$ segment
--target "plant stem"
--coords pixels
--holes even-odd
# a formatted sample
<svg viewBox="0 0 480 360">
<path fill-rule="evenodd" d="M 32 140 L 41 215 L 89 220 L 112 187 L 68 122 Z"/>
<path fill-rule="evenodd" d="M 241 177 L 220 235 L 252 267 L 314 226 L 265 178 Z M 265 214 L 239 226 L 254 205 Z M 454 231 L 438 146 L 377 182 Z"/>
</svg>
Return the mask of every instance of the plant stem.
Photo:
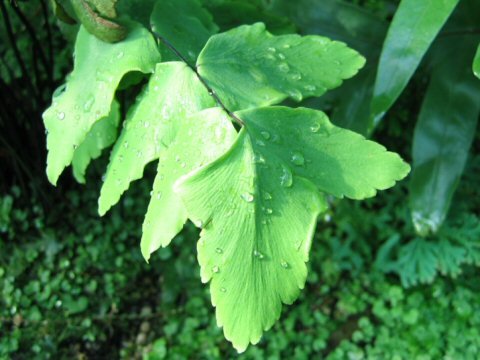
<svg viewBox="0 0 480 360">
<path fill-rule="evenodd" d="M 183 55 L 167 40 L 162 36 L 155 31 L 151 30 L 152 34 L 167 47 L 183 62 L 195 73 L 199 80 L 207 90 L 210 96 L 214 98 L 216 102 L 232 119 L 236 123 L 242 128 L 245 124 L 241 119 L 236 116 L 233 112 L 228 109 L 219 97 L 215 90 L 211 88 L 203 77 L 199 73 L 197 67 L 191 65 Z"/>
</svg>

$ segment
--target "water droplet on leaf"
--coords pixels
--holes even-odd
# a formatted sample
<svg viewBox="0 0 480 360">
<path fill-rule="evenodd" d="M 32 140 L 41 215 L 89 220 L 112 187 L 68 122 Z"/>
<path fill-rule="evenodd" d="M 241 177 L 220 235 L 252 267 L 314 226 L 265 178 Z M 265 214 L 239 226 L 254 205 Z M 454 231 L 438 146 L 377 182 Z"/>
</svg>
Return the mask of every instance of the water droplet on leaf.
<svg viewBox="0 0 480 360">
<path fill-rule="evenodd" d="M 266 140 L 269 140 L 271 137 L 270 133 L 266 131 L 261 131 L 261 133 L 262 137 Z"/>
<path fill-rule="evenodd" d="M 241 198 L 245 201 L 249 203 L 253 202 L 254 200 L 254 195 L 250 193 L 245 193 L 241 195 Z"/>
<path fill-rule="evenodd" d="M 299 166 L 303 166 L 305 162 L 304 156 L 299 152 L 293 152 L 291 157 L 291 161 L 294 165 Z"/>
<path fill-rule="evenodd" d="M 258 250 L 254 250 L 253 254 L 254 256 L 255 257 L 261 260 L 262 259 L 264 259 L 264 255 L 259 251 Z"/>
<path fill-rule="evenodd" d="M 282 173 L 280 177 L 280 185 L 284 187 L 291 187 L 293 183 L 293 177 L 291 172 L 287 167 L 283 166 L 282 167 Z"/>
</svg>

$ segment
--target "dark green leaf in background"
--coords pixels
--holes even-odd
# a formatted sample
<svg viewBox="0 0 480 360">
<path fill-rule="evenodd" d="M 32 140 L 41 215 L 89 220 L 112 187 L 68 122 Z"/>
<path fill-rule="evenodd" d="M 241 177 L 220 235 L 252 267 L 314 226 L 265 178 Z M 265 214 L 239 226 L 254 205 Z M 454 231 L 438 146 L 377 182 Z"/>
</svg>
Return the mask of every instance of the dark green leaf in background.
<svg viewBox="0 0 480 360">
<path fill-rule="evenodd" d="M 372 126 L 376 125 L 396 100 L 408 83 L 434 39 L 454 9 L 459 0 L 402 0 L 391 24 L 383 48 L 377 75 L 371 108 L 372 114 Z"/>
<path fill-rule="evenodd" d="M 367 61 L 366 66 L 353 78 L 346 81 L 343 86 L 330 92 L 326 95 L 333 104 L 332 122 L 339 126 L 367 135 L 370 121 L 370 106 L 380 50 L 388 27 L 387 23 L 361 7 L 353 4 L 337 0 L 301 0 L 297 1 L 283 0 L 274 0 L 271 8 L 275 12 L 289 17 L 303 34 L 316 34 L 329 37 L 334 40 L 343 41 L 366 57 Z M 322 103 L 322 99 L 313 99 L 306 102 L 307 106 L 324 109 L 325 105 Z"/>
<path fill-rule="evenodd" d="M 472 75 L 471 64 L 477 42 L 471 38 L 463 41 L 454 40 L 449 43 L 451 48 L 446 54 L 435 69 L 421 111 L 415 131 L 413 147 L 413 168 L 410 186 L 410 201 L 413 221 L 418 233 L 424 235 L 436 232 L 446 217 L 451 201 L 463 171 L 474 135 L 480 111 L 480 82 Z"/>
<path fill-rule="evenodd" d="M 479 46 L 476 53 L 473 64 L 473 71 L 476 77 L 480 78 L 480 46 Z"/>
<path fill-rule="evenodd" d="M 163 0 L 157 2 L 153 10 L 151 17 L 152 30 L 174 46 L 187 60 L 190 64 L 194 64 L 200 52 L 209 38 L 218 31 L 218 26 L 213 22 L 212 15 L 202 7 L 198 0 L 184 0 L 180 1 L 174 0 Z M 178 60 L 173 53 L 164 52 L 164 60 Z"/>
</svg>

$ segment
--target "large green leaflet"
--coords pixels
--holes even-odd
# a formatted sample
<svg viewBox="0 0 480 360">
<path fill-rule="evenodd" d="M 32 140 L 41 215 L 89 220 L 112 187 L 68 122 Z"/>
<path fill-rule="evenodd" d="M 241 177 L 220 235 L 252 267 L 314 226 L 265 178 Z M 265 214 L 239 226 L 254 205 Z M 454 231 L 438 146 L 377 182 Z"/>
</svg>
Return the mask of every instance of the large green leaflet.
<svg viewBox="0 0 480 360">
<path fill-rule="evenodd" d="M 480 110 L 480 83 L 472 74 L 470 66 L 474 51 L 473 39 L 455 43 L 452 53 L 456 56 L 445 56 L 434 71 L 422 108 L 415 131 L 413 146 L 413 168 L 410 186 L 410 199 L 413 221 L 418 233 L 424 235 L 436 232 L 446 217 L 452 198 L 464 169 L 470 147 L 474 137 Z"/>
<path fill-rule="evenodd" d="M 182 195 L 189 217 L 204 227 L 197 248 L 203 282 L 211 281 L 212 303 L 217 307 L 217 323 L 224 328 L 225 335 L 240 352 L 250 343 L 258 342 L 263 331 L 269 329 L 280 315 L 281 303 L 290 304 L 296 299 L 305 282 L 308 253 L 318 214 L 327 207 L 319 190 L 338 196 L 344 195 L 358 199 L 374 195 L 376 190 L 390 187 L 408 173 L 409 167 L 395 154 L 387 152 L 383 147 L 350 131 L 333 126 L 322 112 L 303 108 L 268 107 L 237 112 L 237 116 L 246 124 L 232 149 L 219 159 L 182 179 L 176 185 L 176 191 Z"/>
<path fill-rule="evenodd" d="M 122 132 L 113 149 L 99 200 L 99 213 L 103 216 L 112 206 L 117 203 L 124 191 L 128 189 L 132 181 L 142 178 L 144 169 L 147 164 L 159 158 L 161 151 L 169 146 L 174 139 L 178 131 L 182 131 L 180 120 L 198 111 L 215 105 L 214 101 L 191 69 L 181 61 L 158 64 L 147 86 L 137 100 L 137 102 L 129 112 Z"/>
<path fill-rule="evenodd" d="M 144 73 L 153 72 L 155 65 L 160 59 L 156 44 L 150 33 L 143 27 L 136 25 L 131 30 L 126 40 L 115 44 L 109 44 L 97 39 L 82 27 L 78 34 L 75 49 L 75 58 L 74 69 L 67 79 L 65 90 L 53 97 L 53 104 L 43 115 L 45 125 L 48 132 L 47 141 L 47 147 L 49 151 L 47 161 L 47 176 L 52 184 L 56 184 L 59 176 L 65 167 L 71 163 L 75 149 L 82 144 L 91 128 L 95 123 L 109 114 L 115 91 L 124 74 L 131 71 L 140 71 Z"/>
<path fill-rule="evenodd" d="M 141 251 L 147 261 L 151 254 L 161 246 L 166 247 L 171 240 L 182 228 L 187 219 L 187 214 L 179 197 L 173 190 L 174 183 L 182 176 L 216 159 L 226 152 L 233 143 L 237 134 L 228 116 L 219 108 L 212 108 L 197 113 L 189 117 L 181 119 L 181 127 L 175 139 L 168 148 L 160 154 L 158 170 L 151 194 L 151 199 L 143 226 L 143 233 L 141 243 Z"/>
<path fill-rule="evenodd" d="M 211 16 L 200 4 L 197 0 L 163 0 L 157 2 L 152 13 L 151 18 L 152 29 L 175 47 L 184 57 L 190 64 L 195 64 L 198 55 L 209 38 L 218 31 L 218 27 L 213 21 Z M 166 53 L 167 58 L 171 55 L 172 59 L 175 58 L 175 55 Z"/>
<path fill-rule="evenodd" d="M 241 26 L 227 32 L 212 36 L 198 57 L 197 66 L 199 73 L 217 93 L 229 110 L 232 111 L 278 103 L 288 97 L 298 101 L 305 97 L 320 96 L 328 90 L 339 86 L 343 80 L 354 76 L 365 63 L 364 58 L 343 43 L 330 40 L 320 36 L 308 36 L 290 35 L 274 36 L 267 32 L 263 23 Z"/>
<path fill-rule="evenodd" d="M 372 112 L 372 125 L 376 125 L 381 119 L 387 110 L 391 107 L 408 83 L 434 39 L 460 0 L 402 0 L 392 22 L 385 40 L 379 65 L 371 108 Z"/>
<path fill-rule="evenodd" d="M 118 102 L 114 100 L 112 105 L 110 114 L 106 117 L 95 123 L 82 144 L 75 150 L 72 162 L 72 166 L 75 179 L 80 183 L 85 183 L 85 172 L 90 162 L 100 156 L 102 151 L 114 143 L 117 137 L 117 130 L 120 119 L 120 106 Z"/>
<path fill-rule="evenodd" d="M 405 177 L 411 168 L 396 154 L 388 151 L 382 146 L 354 132 L 337 127 L 331 124 L 326 115 L 322 112 L 304 108 L 295 109 L 282 107 L 270 107 L 238 112 L 239 116 L 246 122 L 250 133 L 256 139 L 259 154 L 267 151 L 274 154 L 293 167 L 296 174 L 310 180 L 321 191 L 339 197 L 346 197 L 359 200 L 374 196 L 377 190 L 382 190 L 392 187 L 395 182 Z"/>
</svg>

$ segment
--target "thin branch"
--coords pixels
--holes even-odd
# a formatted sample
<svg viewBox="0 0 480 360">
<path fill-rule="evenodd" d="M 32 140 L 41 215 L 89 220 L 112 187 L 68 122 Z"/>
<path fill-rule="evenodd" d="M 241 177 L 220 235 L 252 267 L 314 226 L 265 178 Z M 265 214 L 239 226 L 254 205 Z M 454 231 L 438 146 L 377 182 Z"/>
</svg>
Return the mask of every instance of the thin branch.
<svg viewBox="0 0 480 360">
<path fill-rule="evenodd" d="M 216 102 L 232 119 L 236 123 L 242 128 L 245 124 L 241 119 L 236 116 L 233 112 L 229 110 L 219 97 L 217 93 L 211 88 L 205 80 L 199 73 L 197 68 L 191 65 L 183 55 L 167 40 L 163 36 L 152 30 L 151 29 L 152 34 L 160 41 L 164 44 L 183 62 L 191 69 L 193 70 L 200 81 L 207 90 L 209 94 Z"/>
<path fill-rule="evenodd" d="M 0 10 L 3 16 L 5 26 L 10 43 L 16 58 L 22 71 L 22 75 L 26 80 L 31 90 L 33 95 L 37 96 L 38 95 L 29 75 L 28 77 L 28 72 L 22 57 L 16 43 L 15 37 L 8 13 L 3 0 L 0 3 Z"/>
<path fill-rule="evenodd" d="M 49 84 L 53 91 L 53 86 L 54 80 L 53 76 L 54 70 L 54 64 L 55 60 L 53 48 L 53 40 L 52 33 L 49 21 L 49 17 L 47 5 L 46 6 L 45 0 L 41 0 L 42 13 L 44 18 L 45 25 L 45 29 L 47 33 L 48 47 L 48 52 L 50 68 L 49 77 Z"/>
</svg>

